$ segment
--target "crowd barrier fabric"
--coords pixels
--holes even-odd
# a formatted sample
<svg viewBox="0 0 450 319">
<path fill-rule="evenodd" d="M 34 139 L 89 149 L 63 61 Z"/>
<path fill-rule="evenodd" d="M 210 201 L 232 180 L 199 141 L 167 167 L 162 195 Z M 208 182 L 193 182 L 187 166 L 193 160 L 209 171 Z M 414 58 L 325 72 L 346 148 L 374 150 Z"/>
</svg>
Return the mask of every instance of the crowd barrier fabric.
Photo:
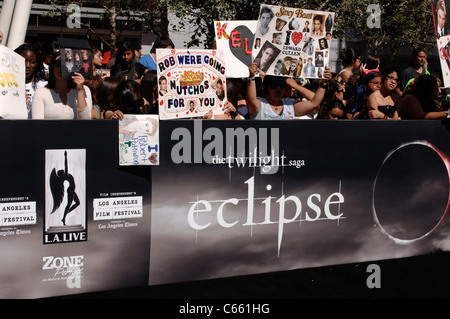
<svg viewBox="0 0 450 319">
<path fill-rule="evenodd" d="M 322 120 L 269 121 L 183 120 L 160 121 L 159 165 L 119 166 L 118 121 L 55 121 L 33 120 L 1 121 L 3 182 L 0 187 L 0 281 L 0 298 L 35 298 L 271 272 L 415 256 L 437 250 L 448 251 L 450 222 L 448 217 L 450 133 L 444 121 L 328 121 Z"/>
<path fill-rule="evenodd" d="M 331 265 L 397 258 L 423 254 L 436 250 L 449 250 L 449 218 L 446 214 L 449 200 L 449 175 L 450 133 L 445 124 L 438 121 L 222 121 L 164 121 L 161 126 L 161 165 L 152 169 L 152 234 L 149 285 L 263 273 Z"/>
<path fill-rule="evenodd" d="M 2 155 L 0 162 L 3 169 L 0 191 L 0 243 L 1 259 L 0 266 L 0 298 L 36 298 L 106 290 L 146 285 L 148 281 L 150 238 L 151 172 L 149 166 L 120 167 L 118 161 L 118 121 L 41 121 L 37 120 L 11 121 L 0 121 L 0 130 L 2 138 Z"/>
</svg>

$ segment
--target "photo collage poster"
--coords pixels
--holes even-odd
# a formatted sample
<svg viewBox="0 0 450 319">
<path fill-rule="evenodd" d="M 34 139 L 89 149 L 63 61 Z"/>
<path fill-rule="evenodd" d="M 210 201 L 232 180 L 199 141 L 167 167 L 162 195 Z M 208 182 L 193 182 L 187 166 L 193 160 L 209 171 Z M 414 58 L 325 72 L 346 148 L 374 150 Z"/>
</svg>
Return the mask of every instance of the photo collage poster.
<svg viewBox="0 0 450 319">
<path fill-rule="evenodd" d="M 258 73 L 281 76 L 309 78 L 322 78 L 325 67 L 329 67 L 330 53 L 330 43 L 334 26 L 335 16 L 334 12 L 317 11 L 262 4 L 261 6 L 252 51 L 253 60 L 258 66 Z"/>
<path fill-rule="evenodd" d="M 254 36 L 258 20 L 238 21 L 215 21 L 215 37 L 217 49 L 224 52 L 226 68 L 226 76 L 230 78 L 239 78 L 248 77 L 248 67 L 252 61 L 252 47 L 254 40 Z"/>
<path fill-rule="evenodd" d="M 119 165 L 125 166 L 134 165 L 159 165 L 159 119 L 158 115 L 134 115 L 124 114 L 124 118 L 119 121 Z"/>
<path fill-rule="evenodd" d="M 182 49 L 156 49 L 159 98 L 159 116 L 161 120 L 169 119 L 188 118 L 200 118 L 204 115 L 212 113 L 212 116 L 224 116 L 223 107 L 226 101 L 226 82 L 225 63 L 222 50 L 208 50 L 194 49 L 190 50 Z"/>
<path fill-rule="evenodd" d="M 442 76 L 443 82 L 443 86 L 447 88 L 450 87 L 450 26 L 448 22 L 447 13 L 450 8 L 448 5 L 448 0 L 432 0 L 431 5 L 434 21 L 435 32 L 439 54 L 439 59 L 441 67 Z"/>
</svg>

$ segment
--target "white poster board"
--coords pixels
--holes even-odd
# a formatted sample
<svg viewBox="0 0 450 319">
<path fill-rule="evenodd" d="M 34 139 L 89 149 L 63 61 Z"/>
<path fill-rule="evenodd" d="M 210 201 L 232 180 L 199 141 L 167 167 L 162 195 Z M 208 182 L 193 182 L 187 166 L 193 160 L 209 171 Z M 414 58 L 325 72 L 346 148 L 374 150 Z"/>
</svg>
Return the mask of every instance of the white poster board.
<svg viewBox="0 0 450 319">
<path fill-rule="evenodd" d="M 27 119 L 28 116 L 26 104 L 25 77 L 25 59 L 20 55 L 16 53 L 12 50 L 0 44 L 0 117 L 6 119 Z"/>
<path fill-rule="evenodd" d="M 125 166 L 140 165 L 159 165 L 159 119 L 158 115 L 134 115 L 124 114 L 124 118 L 119 121 L 119 165 Z"/>
<path fill-rule="evenodd" d="M 225 62 L 227 66 L 226 72 L 226 76 L 230 78 L 236 78 L 249 77 L 248 67 L 252 61 L 252 47 L 254 40 L 254 36 L 257 24 L 257 20 L 240 21 L 215 21 L 215 37 L 217 49 L 224 52 Z"/>
<path fill-rule="evenodd" d="M 447 36 L 441 36 L 437 41 L 439 53 L 439 58 L 440 62 L 443 81 L 443 85 L 447 88 L 450 87 L 450 35 L 445 35 Z"/>
<path fill-rule="evenodd" d="M 262 4 L 261 6 L 255 35 L 253 51 L 253 61 L 258 64 L 258 72 L 272 75 L 311 78 L 322 78 L 324 69 L 329 66 L 330 52 L 330 43 L 334 25 L 335 14 L 331 12 L 317 11 Z"/>
<path fill-rule="evenodd" d="M 190 50 L 166 49 L 156 49 L 157 61 L 157 66 L 159 97 L 159 113 L 160 119 L 195 118 L 200 117 L 210 112 L 214 115 L 220 115 L 224 114 L 223 107 L 226 100 L 226 83 L 225 62 L 223 56 L 223 52 L 218 50 L 208 50 L 194 49 Z"/>
</svg>

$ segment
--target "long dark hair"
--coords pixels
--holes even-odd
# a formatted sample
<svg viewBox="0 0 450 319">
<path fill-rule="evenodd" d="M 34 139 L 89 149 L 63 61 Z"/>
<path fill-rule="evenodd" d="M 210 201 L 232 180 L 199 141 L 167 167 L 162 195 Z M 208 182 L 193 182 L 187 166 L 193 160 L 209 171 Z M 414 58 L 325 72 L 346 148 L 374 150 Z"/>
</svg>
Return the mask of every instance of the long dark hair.
<svg viewBox="0 0 450 319">
<path fill-rule="evenodd" d="M 115 90 L 114 99 L 115 97 L 115 109 L 120 110 L 125 114 L 143 114 L 143 98 L 141 92 L 140 84 L 133 80 L 126 80 L 120 82 Z"/>
<path fill-rule="evenodd" d="M 110 77 L 106 77 L 99 83 L 94 92 L 94 95 L 96 104 L 104 110 L 114 110 L 114 93 L 119 83 L 119 81 L 115 79 Z"/>
<path fill-rule="evenodd" d="M 357 59 L 357 58 L 361 56 L 360 51 L 356 49 L 352 48 L 338 52 L 338 55 L 340 59 L 343 66 L 346 67 L 350 65 L 352 65 L 353 61 Z"/>
<path fill-rule="evenodd" d="M 115 59 L 115 63 L 111 70 L 111 76 L 119 80 L 134 80 L 135 78 L 136 69 L 135 52 L 134 54 L 135 45 L 130 41 L 125 41 L 118 47 Z M 122 57 L 128 49 L 132 52 L 133 56 L 132 60 L 128 65 L 122 58 Z"/>
</svg>

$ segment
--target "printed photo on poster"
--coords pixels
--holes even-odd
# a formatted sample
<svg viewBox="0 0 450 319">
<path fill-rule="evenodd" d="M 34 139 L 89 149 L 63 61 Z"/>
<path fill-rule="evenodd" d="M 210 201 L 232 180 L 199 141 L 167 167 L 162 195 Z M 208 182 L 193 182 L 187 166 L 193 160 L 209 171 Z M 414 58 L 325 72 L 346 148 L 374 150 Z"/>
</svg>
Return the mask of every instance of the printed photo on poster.
<svg viewBox="0 0 450 319">
<path fill-rule="evenodd" d="M 215 39 L 216 41 L 217 49 L 224 52 L 225 64 L 227 65 L 226 72 L 226 76 L 232 78 L 248 77 L 248 72 L 247 68 L 252 60 L 252 45 L 254 42 L 254 36 L 256 29 L 257 20 L 249 20 L 247 21 L 215 21 L 216 30 Z"/>
<path fill-rule="evenodd" d="M 86 150 L 82 149 L 59 149 L 57 150 L 46 150 L 45 155 L 45 213 L 44 236 L 44 244 L 87 241 L 86 213 Z"/>
<path fill-rule="evenodd" d="M 132 165 L 159 165 L 159 119 L 158 115 L 129 115 L 125 114 L 123 119 L 119 121 L 119 165 L 127 166 Z"/>
<path fill-rule="evenodd" d="M 61 56 L 61 71 L 63 79 L 69 79 L 76 73 L 80 73 L 86 79 L 93 79 L 92 53 L 90 49 L 80 49 L 64 48 L 60 48 Z"/>
<path fill-rule="evenodd" d="M 316 78 L 322 78 L 324 68 L 329 67 L 330 47 L 330 42 L 334 26 L 334 13 L 262 4 L 260 10 L 252 53 L 252 61 L 258 63 L 258 72 L 271 75 Z M 300 69 L 308 66 L 306 70 Z"/>
<path fill-rule="evenodd" d="M 448 13 L 450 9 L 448 5 L 448 0 L 432 0 L 432 9 L 434 20 L 436 37 L 439 38 L 450 34 L 450 27 L 448 19 Z"/>
<path fill-rule="evenodd" d="M 156 49 L 157 63 L 157 71 L 159 87 L 159 119 L 194 118 L 202 117 L 204 115 L 224 115 L 223 107 L 226 101 L 226 76 L 224 56 L 223 52 L 219 50 L 203 50 L 199 49 L 187 50 L 165 49 Z"/>
<path fill-rule="evenodd" d="M 28 119 L 28 114 L 26 102 L 27 100 L 25 85 L 25 60 L 23 57 L 12 50 L 0 44 L 0 54 L 1 58 L 0 65 L 0 80 L 2 84 L 0 88 L 0 118 L 7 119 Z"/>
<path fill-rule="evenodd" d="M 443 36 L 438 39 L 437 40 L 438 49 L 439 53 L 439 59 L 441 67 L 442 76 L 443 80 L 443 84 L 446 88 L 450 87 L 450 35 L 446 36 Z"/>
</svg>

